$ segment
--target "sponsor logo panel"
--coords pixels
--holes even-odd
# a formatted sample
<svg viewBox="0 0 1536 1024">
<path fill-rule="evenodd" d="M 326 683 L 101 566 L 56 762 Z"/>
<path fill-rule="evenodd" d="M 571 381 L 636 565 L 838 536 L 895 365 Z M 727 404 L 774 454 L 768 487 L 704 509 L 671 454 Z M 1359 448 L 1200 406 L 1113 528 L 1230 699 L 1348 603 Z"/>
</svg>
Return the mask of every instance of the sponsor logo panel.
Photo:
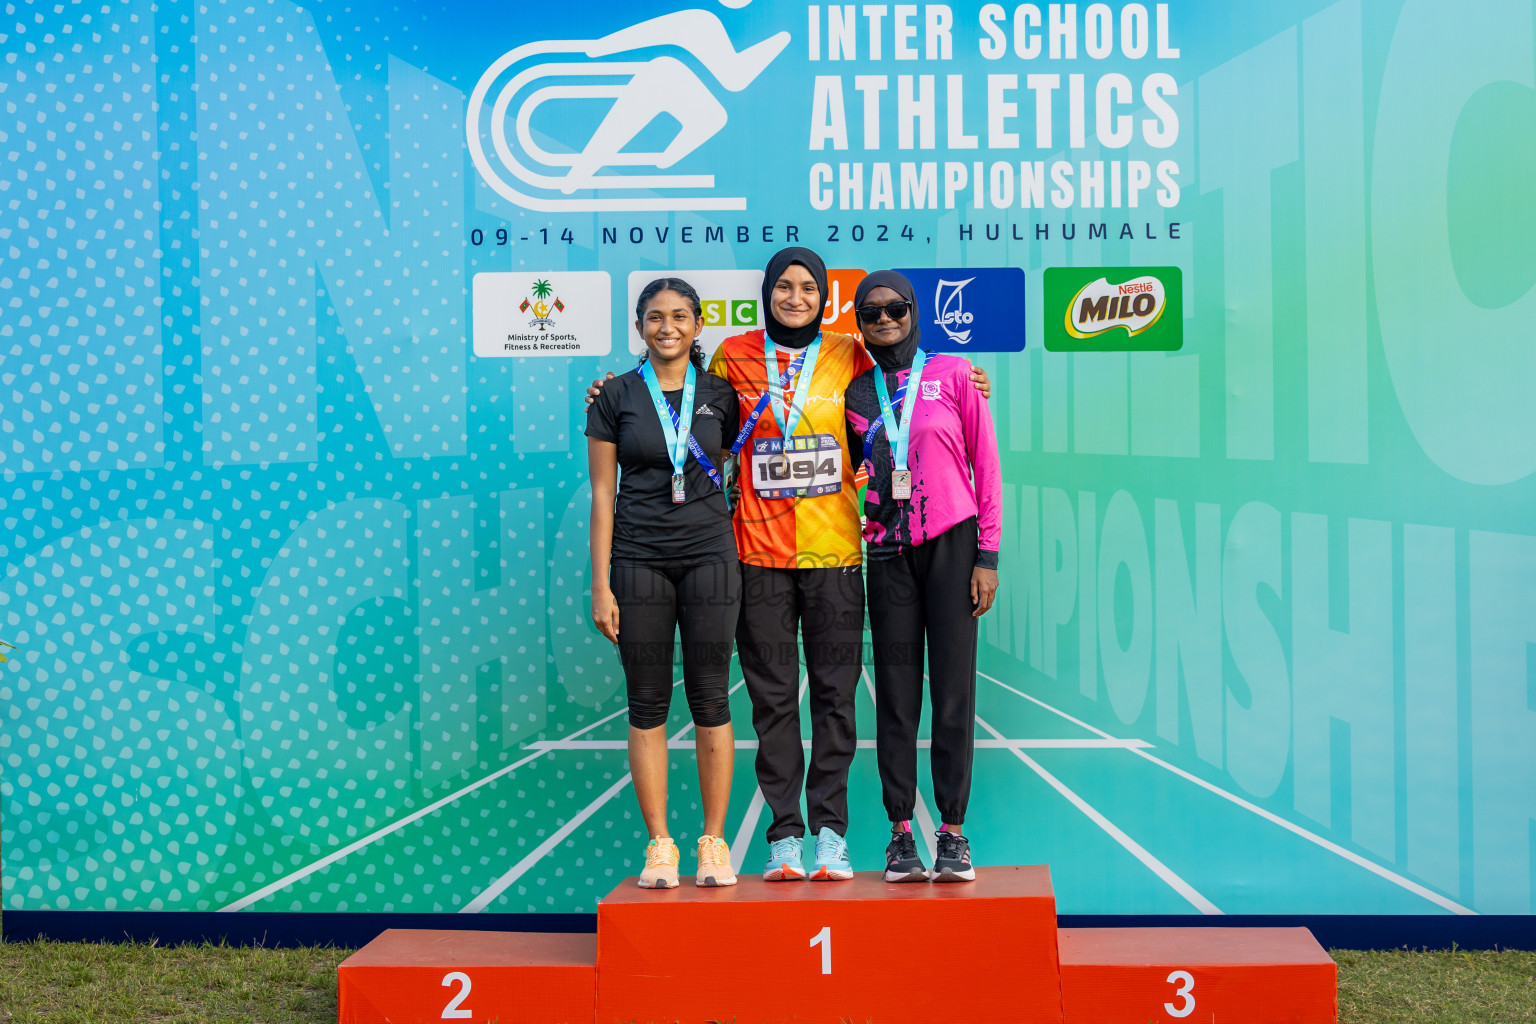
<svg viewBox="0 0 1536 1024">
<path fill-rule="evenodd" d="M 548 272 L 484 272 L 474 275 L 472 290 L 473 343 L 476 357 L 565 357 L 609 354 L 611 343 L 611 276 L 605 271 L 552 271 Z"/>
<path fill-rule="evenodd" d="M 824 307 L 822 323 L 823 331 L 850 335 L 856 340 L 862 340 L 854 307 L 854 300 L 858 285 L 867 274 L 863 269 L 828 268 L 828 294 Z"/>
<path fill-rule="evenodd" d="M 661 277 L 679 278 L 693 286 L 701 299 L 702 323 L 699 340 L 707 361 L 724 339 L 764 326 L 761 296 L 762 272 L 757 270 L 698 270 L 685 268 L 676 270 L 652 269 L 630 272 L 627 283 L 627 298 L 622 318 L 629 351 L 637 357 L 645 350 L 644 342 L 634 327 L 635 304 L 647 284 Z"/>
<path fill-rule="evenodd" d="M 912 282 L 917 303 L 922 346 L 925 350 L 961 353 L 1019 351 L 1024 350 L 1026 339 L 1026 308 L 1025 275 L 1021 268 L 898 268 Z"/>
<path fill-rule="evenodd" d="M 1077 267 L 1045 269 L 1044 343 L 1050 351 L 1177 351 L 1183 346 L 1182 271 L 1177 267 Z"/>
</svg>

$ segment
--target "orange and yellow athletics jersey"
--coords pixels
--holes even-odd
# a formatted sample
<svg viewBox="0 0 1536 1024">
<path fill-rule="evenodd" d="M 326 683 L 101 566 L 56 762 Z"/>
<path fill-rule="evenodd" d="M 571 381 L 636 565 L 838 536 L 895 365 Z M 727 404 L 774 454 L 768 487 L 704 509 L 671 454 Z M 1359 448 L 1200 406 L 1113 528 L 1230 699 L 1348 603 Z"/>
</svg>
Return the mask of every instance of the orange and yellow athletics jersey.
<svg viewBox="0 0 1536 1024">
<path fill-rule="evenodd" d="M 841 460 L 840 486 L 835 492 L 793 497 L 765 497 L 769 470 L 783 476 L 778 466 L 759 465 L 769 458 L 781 459 L 782 432 L 773 411 L 764 410 L 741 452 L 740 499 L 734 511 L 734 526 L 740 562 L 770 568 L 816 568 L 860 565 L 862 558 L 859 508 L 855 477 L 862 451 L 851 455 L 847 448 L 844 397 L 848 383 L 874 365 L 863 346 L 847 335 L 823 332 L 808 396 L 792 391 L 786 396 L 804 408 L 790 447 L 826 446 L 820 456 L 832 454 L 833 438 Z M 742 424 L 746 423 L 768 385 L 763 330 L 758 330 L 726 339 L 716 351 L 708 369 L 731 384 L 740 396 Z M 797 351 L 777 346 L 778 375 L 787 370 Z M 817 476 L 815 491 L 830 486 Z M 770 448 L 773 455 L 760 454 Z"/>
</svg>

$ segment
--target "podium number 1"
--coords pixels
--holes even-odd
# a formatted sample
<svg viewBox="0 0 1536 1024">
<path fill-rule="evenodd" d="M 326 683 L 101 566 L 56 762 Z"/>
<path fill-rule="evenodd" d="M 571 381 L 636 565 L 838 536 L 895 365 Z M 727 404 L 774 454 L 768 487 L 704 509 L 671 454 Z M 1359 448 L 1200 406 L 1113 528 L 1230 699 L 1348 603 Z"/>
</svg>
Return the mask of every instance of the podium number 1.
<svg viewBox="0 0 1536 1024">
<path fill-rule="evenodd" d="M 442 979 L 441 985 L 448 988 L 456 983 L 462 983 L 462 987 L 444 1009 L 441 1016 L 442 1019 L 455 1019 L 470 1018 L 474 1015 L 469 1008 L 460 1008 L 460 1004 L 467 998 L 471 990 L 471 981 L 468 975 L 462 972 L 455 971 L 448 974 Z"/>
<path fill-rule="evenodd" d="M 1164 1003 L 1164 1010 L 1173 1018 L 1183 1018 L 1189 1016 L 1195 1008 L 1195 1000 L 1192 994 L 1194 980 L 1190 972 L 1179 970 L 1171 973 L 1166 980 L 1169 984 L 1177 984 L 1174 995 L 1180 999 L 1180 1003 L 1177 1007 L 1172 1003 Z"/>
<path fill-rule="evenodd" d="M 831 931 L 829 926 L 825 926 L 809 942 L 809 947 L 821 946 L 821 974 L 829 976 L 832 972 Z"/>
</svg>

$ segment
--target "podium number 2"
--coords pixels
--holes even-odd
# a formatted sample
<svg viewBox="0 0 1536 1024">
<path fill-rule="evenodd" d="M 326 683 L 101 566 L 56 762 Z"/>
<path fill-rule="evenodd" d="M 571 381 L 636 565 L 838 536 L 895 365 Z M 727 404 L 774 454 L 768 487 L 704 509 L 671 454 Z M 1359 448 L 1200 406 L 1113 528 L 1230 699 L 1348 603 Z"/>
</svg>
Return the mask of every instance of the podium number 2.
<svg viewBox="0 0 1536 1024">
<path fill-rule="evenodd" d="M 469 1008 L 459 1008 L 461 1003 L 467 998 L 471 990 L 471 980 L 467 974 L 455 971 L 448 974 L 442 979 L 441 986 L 450 987 L 456 983 L 462 983 L 462 987 L 444 1009 L 441 1015 L 442 1019 L 455 1019 L 470 1018 L 474 1015 Z"/>
<path fill-rule="evenodd" d="M 1171 973 L 1165 980 L 1169 983 L 1178 985 L 1174 993 L 1181 1001 L 1177 1007 L 1172 1003 L 1164 1003 L 1164 1009 L 1173 1018 L 1183 1018 L 1189 1016 L 1195 1008 L 1195 1000 L 1192 994 L 1194 980 L 1190 972 L 1179 970 Z"/>
<path fill-rule="evenodd" d="M 825 926 L 809 942 L 809 947 L 821 946 L 821 974 L 829 976 L 832 972 L 831 931 L 829 926 Z"/>
</svg>

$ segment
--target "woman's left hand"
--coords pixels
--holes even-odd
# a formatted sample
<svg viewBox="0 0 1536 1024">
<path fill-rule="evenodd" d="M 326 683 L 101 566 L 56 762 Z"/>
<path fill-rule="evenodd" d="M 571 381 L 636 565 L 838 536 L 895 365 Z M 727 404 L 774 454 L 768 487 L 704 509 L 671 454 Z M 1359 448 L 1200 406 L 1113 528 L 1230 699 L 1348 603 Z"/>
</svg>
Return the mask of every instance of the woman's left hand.
<svg viewBox="0 0 1536 1024">
<path fill-rule="evenodd" d="M 984 369 L 973 364 L 970 372 L 971 380 L 976 389 L 982 393 L 984 399 L 990 400 L 991 390 L 991 384 L 989 376 Z"/>
<path fill-rule="evenodd" d="M 972 618 L 978 618 L 992 607 L 998 586 L 998 574 L 996 570 L 979 567 L 973 567 L 970 586 L 972 602 L 975 607 Z"/>
</svg>

